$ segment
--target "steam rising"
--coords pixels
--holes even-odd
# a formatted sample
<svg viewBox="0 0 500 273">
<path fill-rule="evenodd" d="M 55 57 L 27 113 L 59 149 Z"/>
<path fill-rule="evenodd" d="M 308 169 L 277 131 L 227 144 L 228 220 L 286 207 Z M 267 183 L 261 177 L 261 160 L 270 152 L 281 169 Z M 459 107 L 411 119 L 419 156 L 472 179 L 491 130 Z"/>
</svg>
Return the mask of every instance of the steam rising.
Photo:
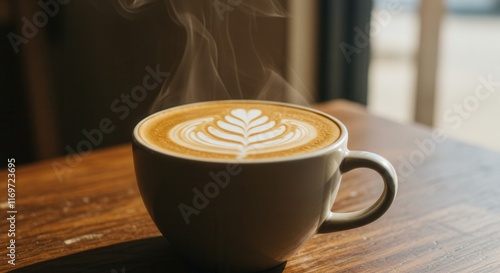
<svg viewBox="0 0 500 273">
<path fill-rule="evenodd" d="M 118 12 L 123 16 L 131 19 L 130 15 L 133 14 L 140 12 L 143 9 L 159 1 L 156 0 L 117 0 L 119 5 Z"/>
<path fill-rule="evenodd" d="M 276 41 L 263 41 L 259 36 L 258 21 L 260 17 L 276 18 L 275 20 L 286 17 L 286 12 L 278 0 L 118 0 L 122 10 L 128 13 L 135 13 L 157 1 L 164 1 L 170 15 L 186 32 L 186 46 L 181 60 L 174 74 L 164 86 L 152 106 L 151 111 L 154 112 L 180 104 L 218 99 L 257 99 L 281 101 L 296 100 L 298 94 L 283 78 L 275 66 L 277 57 L 282 59 L 286 56 L 267 56 L 265 50 L 265 43 L 275 43 Z M 298 98 L 304 103 L 306 99 Z"/>
</svg>

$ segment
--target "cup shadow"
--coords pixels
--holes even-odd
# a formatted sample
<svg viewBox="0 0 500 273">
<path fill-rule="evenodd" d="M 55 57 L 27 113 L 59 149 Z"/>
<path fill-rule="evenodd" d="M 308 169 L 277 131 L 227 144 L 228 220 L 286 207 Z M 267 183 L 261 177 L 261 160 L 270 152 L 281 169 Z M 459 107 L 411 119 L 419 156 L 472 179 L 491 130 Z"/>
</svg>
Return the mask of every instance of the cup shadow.
<svg viewBox="0 0 500 273">
<path fill-rule="evenodd" d="M 210 273 L 186 261 L 181 256 L 177 254 L 171 245 L 164 237 L 159 236 L 150 238 L 136 240 L 98 248 L 85 251 L 49 260 L 31 265 L 11 271 L 16 273 L 45 272 L 52 272 L 56 273 L 60 272 L 69 273 L 83 272 L 88 273 L 130 273 L 134 272 L 149 273 L 164 272 L 187 273 Z M 286 262 L 276 267 L 259 273 L 281 273 L 285 269 Z"/>
</svg>

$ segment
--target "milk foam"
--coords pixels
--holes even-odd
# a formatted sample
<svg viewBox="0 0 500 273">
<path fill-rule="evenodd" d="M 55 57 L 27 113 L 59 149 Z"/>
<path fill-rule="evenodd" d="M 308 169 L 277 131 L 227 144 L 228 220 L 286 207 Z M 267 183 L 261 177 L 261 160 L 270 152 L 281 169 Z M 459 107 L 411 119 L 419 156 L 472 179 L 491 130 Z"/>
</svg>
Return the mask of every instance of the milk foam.
<svg viewBox="0 0 500 273">
<path fill-rule="evenodd" d="M 305 144 L 316 138 L 317 134 L 317 130 L 311 125 L 301 121 L 291 119 L 273 120 L 268 116 L 263 114 L 261 110 L 257 109 L 246 110 L 241 108 L 230 110 L 230 114 L 220 118 L 209 117 L 186 121 L 172 128 L 169 134 L 170 139 L 178 144 L 187 148 L 212 153 L 220 153 L 233 155 L 239 158 L 245 158 L 249 153 L 258 154 L 273 152 L 295 148 Z"/>
<path fill-rule="evenodd" d="M 287 157 L 312 152 L 326 147 L 333 143 L 340 137 L 341 131 L 335 121 L 326 116 L 307 109 L 291 105 L 241 100 L 243 101 L 228 101 L 208 102 L 186 105 L 166 110 L 151 116 L 142 122 L 138 128 L 138 134 L 143 141 L 167 153 L 196 158 L 250 160 Z"/>
</svg>

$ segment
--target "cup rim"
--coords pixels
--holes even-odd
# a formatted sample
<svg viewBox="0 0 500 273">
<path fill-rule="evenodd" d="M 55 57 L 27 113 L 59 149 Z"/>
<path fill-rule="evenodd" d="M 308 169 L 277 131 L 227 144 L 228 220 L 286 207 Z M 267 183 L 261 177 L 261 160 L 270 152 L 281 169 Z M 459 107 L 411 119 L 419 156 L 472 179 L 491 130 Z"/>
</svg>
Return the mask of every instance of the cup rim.
<svg viewBox="0 0 500 273">
<path fill-rule="evenodd" d="M 206 101 L 184 104 L 162 110 L 149 115 L 139 121 L 135 126 L 133 130 L 133 140 L 135 143 L 153 153 L 165 156 L 198 162 L 213 163 L 240 164 L 274 163 L 292 161 L 317 157 L 329 153 L 330 151 L 342 148 L 342 144 L 346 142 L 348 134 L 345 125 L 336 118 L 326 113 L 312 108 L 291 103 L 273 101 L 242 99 L 237 100 L 233 99 L 228 100 L 218 100 L 229 103 L 233 102 L 242 103 L 257 103 L 278 105 L 300 109 L 318 114 L 331 120 L 340 128 L 340 136 L 331 144 L 321 149 L 301 154 L 274 158 L 253 159 L 249 160 L 241 159 L 227 159 L 203 158 L 171 152 L 157 148 L 143 140 L 139 135 L 139 130 L 140 126 L 150 119 L 163 113 L 187 106 L 194 106 L 200 104 L 214 103 L 216 100 Z"/>
</svg>

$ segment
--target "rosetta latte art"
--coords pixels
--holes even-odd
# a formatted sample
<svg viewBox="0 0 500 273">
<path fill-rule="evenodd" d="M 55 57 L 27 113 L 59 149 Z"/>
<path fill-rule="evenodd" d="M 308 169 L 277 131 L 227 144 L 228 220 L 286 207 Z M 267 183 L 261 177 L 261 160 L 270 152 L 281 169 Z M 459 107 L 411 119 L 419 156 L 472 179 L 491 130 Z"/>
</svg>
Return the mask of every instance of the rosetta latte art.
<svg viewBox="0 0 500 273">
<path fill-rule="evenodd" d="M 281 151 L 298 147 L 312 141 L 317 135 L 317 131 L 312 125 L 298 120 L 288 119 L 273 120 L 258 109 L 253 109 L 247 110 L 239 108 L 230 111 L 230 114 L 220 117 L 207 117 L 186 121 L 173 127 L 169 133 L 170 139 L 178 144 L 187 148 L 213 153 L 233 155 L 241 159 L 245 158 L 248 154 L 257 154 Z"/>
</svg>

